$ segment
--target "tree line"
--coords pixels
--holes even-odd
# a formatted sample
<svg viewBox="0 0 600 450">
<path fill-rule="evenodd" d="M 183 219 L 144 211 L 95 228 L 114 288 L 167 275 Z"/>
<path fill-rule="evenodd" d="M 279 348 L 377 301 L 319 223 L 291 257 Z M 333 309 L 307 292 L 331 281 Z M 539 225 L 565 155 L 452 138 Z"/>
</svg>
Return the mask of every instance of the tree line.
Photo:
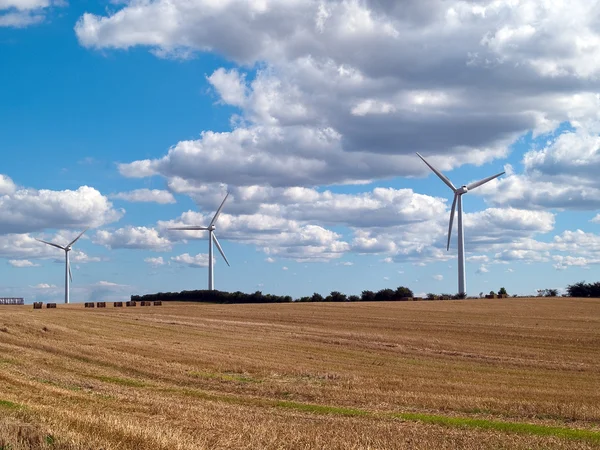
<svg viewBox="0 0 600 450">
<path fill-rule="evenodd" d="M 360 296 L 354 295 L 348 296 L 338 291 L 332 291 L 328 296 L 323 296 L 319 293 L 315 293 L 311 296 L 307 296 L 294 299 L 290 296 L 281 296 L 268 294 L 264 294 L 260 291 L 249 294 L 238 291 L 234 292 L 199 290 L 176 292 L 161 292 L 153 294 L 139 295 L 131 295 L 131 301 L 159 301 L 202 302 L 211 303 L 230 304 L 271 303 L 306 302 L 344 302 L 367 301 L 399 301 L 413 299 L 413 291 L 406 287 L 400 286 L 396 290 L 390 289 L 383 289 L 377 292 L 366 290 L 362 292 Z"/>
<path fill-rule="evenodd" d="M 275 303 L 304 302 L 356 302 L 361 301 L 365 302 L 423 300 L 419 298 L 415 298 L 412 290 L 405 286 L 401 286 L 396 289 L 384 289 L 377 291 L 364 290 L 360 295 L 347 295 L 338 291 L 333 291 L 328 295 L 324 296 L 318 293 L 294 299 L 290 296 L 281 296 L 269 294 L 263 294 L 260 290 L 249 294 L 238 291 L 233 292 L 202 290 L 197 290 L 177 292 L 170 292 L 131 296 L 131 301 L 165 301 L 198 302 L 226 304 Z M 588 283 L 582 281 L 566 287 L 567 295 L 571 297 L 600 297 L 600 282 Z M 430 293 L 424 299 L 431 300 L 464 299 L 465 295 L 457 294 L 445 294 L 437 295 Z M 558 295 L 558 289 L 546 289 L 538 291 L 538 296 L 554 297 Z M 503 287 L 496 294 L 507 296 L 507 290 Z M 494 295 L 494 290 L 489 293 Z M 482 291 L 479 297 L 483 297 Z"/>
<path fill-rule="evenodd" d="M 569 285 L 566 290 L 569 297 L 600 297 L 600 282 L 589 283 L 585 283 L 585 280 L 571 285 Z"/>
</svg>

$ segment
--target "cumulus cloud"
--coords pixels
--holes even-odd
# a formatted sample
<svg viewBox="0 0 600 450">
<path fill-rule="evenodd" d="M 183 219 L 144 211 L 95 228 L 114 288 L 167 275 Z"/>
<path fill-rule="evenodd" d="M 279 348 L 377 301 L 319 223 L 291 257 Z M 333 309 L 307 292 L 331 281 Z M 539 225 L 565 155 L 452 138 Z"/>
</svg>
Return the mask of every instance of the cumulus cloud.
<svg viewBox="0 0 600 450">
<path fill-rule="evenodd" d="M 63 6 L 67 3 L 63 0 L 0 0 L 0 27 L 6 27 L 21 28 L 44 21 L 47 13 L 51 6 Z"/>
<path fill-rule="evenodd" d="M 476 272 L 476 273 L 481 274 L 490 272 L 489 271 L 489 269 L 483 264 L 481 265 L 480 265 Z"/>
<path fill-rule="evenodd" d="M 171 249 L 171 242 L 166 238 L 161 236 L 158 230 L 153 228 L 128 226 L 114 231 L 98 230 L 93 239 L 94 243 L 113 249 L 150 249 L 158 251 L 167 251 Z"/>
<path fill-rule="evenodd" d="M 54 191 L 50 190 L 17 189 L 9 178 L 3 177 L 0 181 L 0 189 L 5 194 L 0 196 L 0 234 L 17 233 L 24 233 L 34 231 L 40 231 L 47 228 L 84 228 L 88 226 L 96 227 L 119 220 L 125 212 L 115 209 L 105 196 L 92 187 L 83 186 L 75 190 Z"/>
<path fill-rule="evenodd" d="M 181 265 L 185 265 L 191 267 L 208 267 L 209 259 L 207 254 L 198 254 L 193 256 L 188 253 L 186 253 L 170 258 L 173 262 Z"/>
<path fill-rule="evenodd" d="M 64 252 L 58 249 L 39 242 L 32 236 L 28 234 L 9 234 L 5 235 L 0 235 L 0 258 L 8 259 L 10 264 L 28 264 L 21 261 L 37 259 L 60 259 L 64 258 Z M 66 244 L 76 237 L 80 233 L 66 230 L 60 230 L 52 235 L 39 235 L 42 239 L 61 244 Z M 100 261 L 100 258 L 88 256 L 87 254 L 75 248 L 70 254 L 71 261 L 84 263 Z M 14 263 L 9 261 L 18 261 Z"/>
<path fill-rule="evenodd" d="M 44 283 L 39 283 L 31 288 L 44 290 L 49 289 L 54 289 L 58 287 L 55 285 Z"/>
<path fill-rule="evenodd" d="M 283 218 L 277 215 L 257 214 L 241 214 L 236 216 L 225 213 L 221 213 L 217 226 L 217 233 L 220 240 L 234 240 L 244 243 L 254 245 L 271 257 L 279 256 L 304 261 L 323 261 L 339 257 L 349 249 L 349 245 L 341 239 L 341 235 L 323 227 Z M 185 225 L 208 224 L 213 216 L 191 211 L 188 211 L 175 220 L 158 222 L 159 229 L 168 235 L 171 240 L 206 239 L 206 233 L 197 231 L 167 231 L 171 227 L 177 227 Z"/>
<path fill-rule="evenodd" d="M 600 208 L 600 180 L 596 175 L 600 169 L 600 138 L 596 132 L 585 126 L 579 124 L 569 129 L 562 131 L 555 136 L 551 136 L 541 148 L 528 151 L 523 158 L 523 172 L 511 174 L 481 187 L 476 193 L 483 195 L 495 205 L 510 205 L 521 208 L 538 209 L 551 208 L 577 210 L 594 210 Z"/>
<path fill-rule="evenodd" d="M 432 278 L 437 281 L 442 281 L 444 277 L 440 274 L 435 274 L 437 275 L 432 275 Z"/>
<path fill-rule="evenodd" d="M 166 264 L 163 258 L 164 257 L 148 257 L 150 258 L 145 258 L 144 261 L 145 262 L 148 264 L 149 264 L 154 267 L 158 267 Z"/>
<path fill-rule="evenodd" d="M 123 177 L 163 176 L 170 192 L 191 195 L 203 212 L 186 212 L 175 220 L 156 224 L 170 241 L 206 238 L 206 233 L 166 233 L 167 226 L 207 225 L 226 188 L 233 193 L 218 224 L 219 237 L 257 246 L 269 255 L 304 260 L 331 260 L 347 252 L 380 253 L 395 260 L 422 264 L 456 258 L 454 239 L 450 252 L 445 251 L 448 200 L 421 195 L 409 189 L 376 189 L 356 194 L 340 194 L 314 186 L 357 183 L 399 176 L 424 176 L 430 171 L 413 153 L 421 150 L 436 167 L 445 171 L 467 164 L 482 165 L 507 156 L 510 144 L 529 132 L 538 141 L 522 160 L 522 171 L 506 166 L 507 175 L 474 190 L 494 207 L 465 215 L 466 247 L 471 262 L 482 265 L 511 261 L 569 263 L 552 259 L 564 249 L 565 233 L 553 242 L 536 241 L 535 236 L 553 231 L 555 216 L 546 208 L 595 209 L 600 202 L 598 141 L 600 53 L 599 10 L 588 1 L 556 2 L 525 0 L 518 2 L 443 0 L 405 2 L 309 0 L 247 2 L 238 0 L 217 3 L 210 1 L 158 0 L 123 4 L 103 15 L 83 14 L 75 28 L 80 44 L 93 49 L 125 49 L 143 45 L 160 57 L 191 57 L 200 52 L 214 52 L 234 62 L 238 67 L 219 68 L 206 77 L 220 103 L 236 108 L 230 132 L 204 130 L 197 140 L 174 142 L 163 157 L 118 165 Z M 593 260 L 582 245 L 575 256 Z"/>
<path fill-rule="evenodd" d="M 238 107 L 240 121 L 233 131 L 217 133 L 205 129 L 199 140 L 178 142 L 163 159 L 136 161 L 119 167 L 125 176 L 147 176 L 158 173 L 169 179 L 220 181 L 240 185 L 264 184 L 286 186 L 355 182 L 392 176 L 426 174 L 426 169 L 412 156 L 415 150 L 425 151 L 445 170 L 467 163 L 480 164 L 507 155 L 507 145 L 531 129 L 536 133 L 549 132 L 562 122 L 598 116 L 595 80 L 600 67 L 593 55 L 600 53 L 596 10 L 585 0 L 565 4 L 523 0 L 518 6 L 488 0 L 474 4 L 458 0 L 428 2 L 426 8 L 418 1 L 403 2 L 402 8 L 377 1 L 295 1 L 267 0 L 259 4 L 233 0 L 217 6 L 211 1 L 160 0 L 149 3 L 127 4 L 104 16 L 83 14 L 75 28 L 80 44 L 99 49 L 146 46 L 159 56 L 192 56 L 194 52 L 213 51 L 247 67 L 260 63 L 258 72 L 219 68 L 207 77 L 222 103 Z"/>
<path fill-rule="evenodd" d="M 114 194 L 110 198 L 123 200 L 131 202 L 152 202 L 162 204 L 176 203 L 176 201 L 173 195 L 169 191 L 154 189 L 153 190 L 147 189 L 138 189 L 133 191 Z"/>
<path fill-rule="evenodd" d="M 11 266 L 19 268 L 32 267 L 36 267 L 40 265 L 27 260 L 9 260 L 8 262 Z"/>
</svg>

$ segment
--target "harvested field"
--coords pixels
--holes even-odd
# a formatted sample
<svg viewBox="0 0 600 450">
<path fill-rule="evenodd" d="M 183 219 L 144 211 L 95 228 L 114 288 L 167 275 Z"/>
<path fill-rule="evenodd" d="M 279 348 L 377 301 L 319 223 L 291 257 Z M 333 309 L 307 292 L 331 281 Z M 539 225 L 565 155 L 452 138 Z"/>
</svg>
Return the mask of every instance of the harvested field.
<svg viewBox="0 0 600 450">
<path fill-rule="evenodd" d="M 82 305 L 60 305 L 54 310 L 33 310 L 31 306 L 3 306 L 0 310 L 0 449 L 108 449 L 299 448 L 365 449 L 390 448 L 600 448 L 600 301 L 595 299 L 536 298 L 421 302 L 222 305 L 163 303 L 162 307 L 87 309 Z"/>
</svg>

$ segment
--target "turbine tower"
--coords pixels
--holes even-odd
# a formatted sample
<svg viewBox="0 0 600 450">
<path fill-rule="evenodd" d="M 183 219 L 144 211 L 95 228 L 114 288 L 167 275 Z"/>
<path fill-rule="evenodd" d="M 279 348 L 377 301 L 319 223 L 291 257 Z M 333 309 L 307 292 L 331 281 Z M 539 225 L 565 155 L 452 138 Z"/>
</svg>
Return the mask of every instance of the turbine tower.
<svg viewBox="0 0 600 450">
<path fill-rule="evenodd" d="M 214 232 L 216 227 L 215 224 L 220 214 L 224 204 L 230 194 L 228 192 L 215 214 L 208 227 L 196 226 L 192 226 L 169 228 L 169 230 L 183 230 L 187 231 L 200 230 L 208 231 L 209 233 L 208 245 L 209 249 L 209 262 L 208 285 L 209 290 L 214 290 L 214 273 L 213 250 L 213 241 L 228 266 L 230 265 L 224 253 Z"/>
<path fill-rule="evenodd" d="M 89 227 L 83 231 L 72 241 L 68 245 L 64 246 L 54 243 L 49 242 L 35 238 L 40 242 L 60 249 L 65 252 L 65 304 L 69 304 L 69 293 L 70 285 L 69 281 L 73 282 L 72 281 L 72 275 L 69 258 L 69 253 L 72 249 L 72 247 L 81 237 L 88 229 Z"/>
<path fill-rule="evenodd" d="M 452 205 L 448 231 L 447 250 L 449 250 L 450 241 L 455 211 L 458 208 L 458 293 L 466 295 L 466 279 L 465 268 L 464 245 L 463 213 L 462 196 L 468 192 L 506 173 L 502 172 L 473 183 L 456 188 L 449 179 L 430 164 L 417 152 L 417 154 L 420 158 L 454 193 L 454 199 Z"/>
</svg>

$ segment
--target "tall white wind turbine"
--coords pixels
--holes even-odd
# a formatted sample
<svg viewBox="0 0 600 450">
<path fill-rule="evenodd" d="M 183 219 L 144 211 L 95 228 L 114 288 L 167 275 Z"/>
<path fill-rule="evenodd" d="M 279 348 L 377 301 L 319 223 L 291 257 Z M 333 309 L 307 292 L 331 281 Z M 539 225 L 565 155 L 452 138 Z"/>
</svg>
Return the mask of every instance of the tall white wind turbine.
<svg viewBox="0 0 600 450">
<path fill-rule="evenodd" d="M 89 227 L 83 231 L 72 241 L 68 245 L 64 246 L 54 243 L 49 242 L 35 238 L 40 242 L 60 249 L 65 252 L 65 304 L 69 304 L 69 300 L 70 280 L 72 283 L 72 275 L 69 258 L 69 253 L 72 249 L 72 247 L 81 237 L 88 229 Z"/>
<path fill-rule="evenodd" d="M 416 153 L 420 158 L 454 193 L 454 199 L 452 205 L 448 231 L 447 250 L 449 250 L 450 241 L 455 211 L 458 208 L 458 293 L 466 295 L 466 281 L 465 268 L 464 245 L 464 241 L 462 196 L 468 192 L 506 173 L 502 172 L 473 183 L 456 188 L 449 179 L 430 164 L 418 153 Z"/>
<path fill-rule="evenodd" d="M 209 262 L 208 285 L 209 290 L 214 290 L 214 273 L 213 250 L 213 241 L 228 266 L 230 265 L 223 251 L 215 234 L 215 225 L 225 202 L 229 196 L 229 192 L 228 192 L 215 214 L 208 227 L 198 226 L 192 226 L 169 228 L 169 230 L 183 230 L 187 231 L 198 230 L 209 231 L 209 237 L 208 241 L 209 251 Z"/>
</svg>

